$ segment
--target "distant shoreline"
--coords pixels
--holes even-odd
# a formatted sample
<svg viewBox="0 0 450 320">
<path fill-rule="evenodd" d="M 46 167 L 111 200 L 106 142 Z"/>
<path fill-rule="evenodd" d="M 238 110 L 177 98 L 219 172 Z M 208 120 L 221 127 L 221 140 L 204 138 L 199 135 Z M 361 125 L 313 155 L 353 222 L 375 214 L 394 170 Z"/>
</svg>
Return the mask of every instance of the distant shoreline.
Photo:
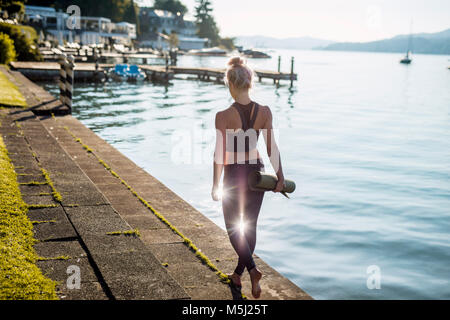
<svg viewBox="0 0 450 320">
<path fill-rule="evenodd" d="M 253 49 L 260 50 L 269 52 L 272 51 L 281 50 L 304 51 L 312 51 L 335 52 L 350 52 L 367 53 L 386 54 L 390 54 L 405 55 L 405 51 L 392 52 L 386 51 L 379 51 L 357 50 L 347 50 L 319 48 L 281 48 L 261 47 L 256 47 Z M 431 56 L 429 55 L 444 56 L 450 56 L 450 54 L 442 53 L 422 53 L 424 52 L 417 53 L 413 51 L 412 51 L 411 55 L 424 55 Z"/>
<path fill-rule="evenodd" d="M 362 50 L 352 49 L 354 50 L 348 49 L 338 49 L 318 48 L 313 48 L 308 50 L 319 51 L 324 51 L 345 52 L 352 52 L 373 53 L 378 53 L 399 54 L 404 54 L 407 52 L 403 51 L 380 51 L 366 50 Z M 450 51 L 449 53 L 445 53 L 425 52 L 416 52 L 412 51 L 411 53 L 414 55 L 433 55 L 446 56 L 450 55 Z"/>
<path fill-rule="evenodd" d="M 288 38 L 280 39 L 262 36 L 249 36 L 237 37 L 237 42 L 246 47 L 262 47 L 274 49 L 303 50 L 347 51 L 352 52 L 373 52 L 396 53 L 404 54 L 409 50 L 414 54 L 425 54 L 450 55 L 450 28 L 444 31 L 433 33 L 418 33 L 410 35 L 401 35 L 391 38 L 368 42 L 337 42 L 309 37 Z"/>
</svg>

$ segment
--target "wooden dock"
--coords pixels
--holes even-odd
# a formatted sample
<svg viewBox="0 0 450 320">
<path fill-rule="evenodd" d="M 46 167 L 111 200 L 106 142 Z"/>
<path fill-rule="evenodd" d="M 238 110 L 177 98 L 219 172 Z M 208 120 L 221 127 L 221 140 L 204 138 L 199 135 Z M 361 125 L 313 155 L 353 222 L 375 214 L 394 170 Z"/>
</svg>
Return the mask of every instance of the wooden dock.
<svg viewBox="0 0 450 320">
<path fill-rule="evenodd" d="M 171 66 L 170 69 L 175 73 L 173 74 L 193 75 L 197 76 L 200 80 L 211 81 L 211 79 L 215 79 L 216 82 L 222 82 L 226 69 L 222 68 L 189 68 L 183 67 Z M 297 74 L 283 73 L 274 71 L 258 70 L 254 70 L 255 73 L 260 82 L 264 79 L 272 79 L 275 83 L 281 80 L 297 80 Z"/>
<path fill-rule="evenodd" d="M 28 78 L 33 81 L 54 81 L 59 79 L 59 63 L 55 62 L 11 62 L 10 65 L 13 70 L 18 71 Z M 107 78 L 107 73 L 110 69 L 114 68 L 114 64 L 99 64 L 97 71 L 94 63 L 76 63 L 74 70 L 74 77 L 75 81 L 80 82 L 100 81 Z M 147 75 L 150 81 L 161 81 L 173 79 L 173 73 L 170 69 L 166 71 L 165 66 L 160 66 L 140 65 L 140 67 Z"/>
<path fill-rule="evenodd" d="M 168 81 L 176 75 L 182 75 L 195 76 L 200 80 L 204 81 L 223 82 L 225 68 L 210 68 L 188 67 L 171 66 L 149 65 L 138 65 L 147 75 L 150 81 Z M 59 78 L 59 64 L 56 62 L 11 62 L 10 65 L 12 69 L 20 72 L 32 81 L 52 81 Z M 94 63 L 76 63 L 75 69 L 75 81 L 89 81 L 102 80 L 107 77 L 107 72 L 115 66 L 112 64 L 99 64 L 97 70 Z M 298 78 L 296 73 L 285 73 L 273 71 L 261 70 L 254 70 L 256 76 L 260 82 L 264 79 L 269 79 L 278 84 L 281 80 L 296 81 Z"/>
</svg>

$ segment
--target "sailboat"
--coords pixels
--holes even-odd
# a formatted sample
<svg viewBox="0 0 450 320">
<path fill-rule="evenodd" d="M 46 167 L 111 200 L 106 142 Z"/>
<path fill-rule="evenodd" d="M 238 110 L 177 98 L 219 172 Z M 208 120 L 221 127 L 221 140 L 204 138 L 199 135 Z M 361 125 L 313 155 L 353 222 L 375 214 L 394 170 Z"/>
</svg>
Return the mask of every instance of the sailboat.
<svg viewBox="0 0 450 320">
<path fill-rule="evenodd" d="M 410 57 L 411 52 L 412 36 L 412 21 L 411 24 L 411 28 L 409 37 L 408 42 L 408 46 L 407 51 L 405 57 L 400 60 L 400 63 L 405 64 L 409 64 L 413 61 L 412 60 Z"/>
<path fill-rule="evenodd" d="M 405 56 L 405 57 L 400 60 L 400 63 L 405 64 L 409 64 L 413 61 L 412 60 L 410 57 L 410 51 L 408 50 Z"/>
</svg>

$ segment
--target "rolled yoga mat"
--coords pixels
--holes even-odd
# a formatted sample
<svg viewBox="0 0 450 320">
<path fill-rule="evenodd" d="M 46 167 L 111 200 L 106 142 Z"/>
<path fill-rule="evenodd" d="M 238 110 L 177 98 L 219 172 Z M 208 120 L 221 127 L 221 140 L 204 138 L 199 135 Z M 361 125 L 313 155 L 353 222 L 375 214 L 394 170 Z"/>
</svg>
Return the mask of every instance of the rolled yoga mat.
<svg viewBox="0 0 450 320">
<path fill-rule="evenodd" d="M 278 179 L 276 176 L 268 174 L 259 171 L 255 171 L 250 173 L 248 179 L 248 183 L 250 190 L 255 191 L 271 191 L 275 189 Z M 295 191 L 296 186 L 294 181 L 285 179 L 285 186 L 281 193 L 288 198 L 287 193 L 291 193 Z"/>
</svg>

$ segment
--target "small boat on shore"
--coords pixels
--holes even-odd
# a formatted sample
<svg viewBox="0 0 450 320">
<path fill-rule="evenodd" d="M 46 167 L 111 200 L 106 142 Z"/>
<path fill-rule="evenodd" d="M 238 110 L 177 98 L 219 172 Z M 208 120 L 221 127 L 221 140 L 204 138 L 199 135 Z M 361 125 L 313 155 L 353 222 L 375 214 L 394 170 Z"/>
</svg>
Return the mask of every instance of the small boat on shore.
<svg viewBox="0 0 450 320">
<path fill-rule="evenodd" d="M 114 68 L 109 73 L 110 78 L 117 81 L 131 81 L 129 82 L 141 81 L 145 80 L 146 76 L 146 74 L 136 65 L 120 64 L 116 64 Z"/>
<path fill-rule="evenodd" d="M 250 58 L 264 59 L 271 58 L 271 56 L 264 52 L 251 49 L 246 49 L 248 50 L 244 50 L 241 52 L 245 57 Z"/>
</svg>

